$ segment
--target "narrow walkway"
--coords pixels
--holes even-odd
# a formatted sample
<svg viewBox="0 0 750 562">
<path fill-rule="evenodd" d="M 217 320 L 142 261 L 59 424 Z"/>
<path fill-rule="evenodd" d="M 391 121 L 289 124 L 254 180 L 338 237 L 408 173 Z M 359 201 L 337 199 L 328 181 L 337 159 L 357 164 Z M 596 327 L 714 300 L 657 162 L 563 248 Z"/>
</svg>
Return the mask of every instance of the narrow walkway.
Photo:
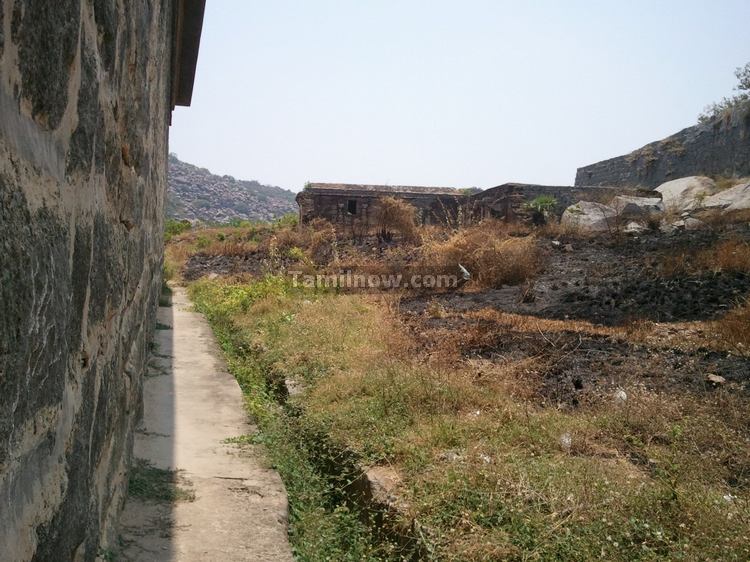
<svg viewBox="0 0 750 562">
<path fill-rule="evenodd" d="M 159 308 L 155 350 L 144 385 L 144 418 L 136 436 L 133 455 L 160 469 L 176 470 L 180 487 L 195 495 L 193 501 L 179 500 L 173 503 L 129 498 L 121 523 L 122 558 L 133 561 L 199 561 L 203 562 L 262 561 L 285 561 L 293 560 L 287 537 L 287 502 L 285 490 L 278 474 L 267 466 L 252 444 L 240 446 L 226 443 L 227 439 L 253 433 L 255 428 L 248 424 L 241 391 L 236 381 L 228 372 L 209 326 L 201 315 L 190 311 L 190 304 L 184 291 L 179 289 L 174 292 L 173 307 Z"/>
</svg>

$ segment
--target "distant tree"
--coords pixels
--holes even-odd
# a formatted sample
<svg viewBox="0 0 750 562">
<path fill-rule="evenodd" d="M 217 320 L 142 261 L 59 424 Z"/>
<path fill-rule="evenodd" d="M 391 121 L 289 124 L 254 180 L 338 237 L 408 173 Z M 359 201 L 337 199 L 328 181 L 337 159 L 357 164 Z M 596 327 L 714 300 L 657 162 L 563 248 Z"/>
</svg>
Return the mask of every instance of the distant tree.
<svg viewBox="0 0 750 562">
<path fill-rule="evenodd" d="M 735 75 L 738 80 L 738 84 L 734 88 L 738 93 L 730 97 L 724 97 L 721 101 L 708 105 L 698 117 L 699 123 L 709 123 L 722 116 L 728 112 L 742 105 L 746 105 L 750 106 L 750 61 L 744 67 L 738 67 L 735 71 Z"/>
</svg>

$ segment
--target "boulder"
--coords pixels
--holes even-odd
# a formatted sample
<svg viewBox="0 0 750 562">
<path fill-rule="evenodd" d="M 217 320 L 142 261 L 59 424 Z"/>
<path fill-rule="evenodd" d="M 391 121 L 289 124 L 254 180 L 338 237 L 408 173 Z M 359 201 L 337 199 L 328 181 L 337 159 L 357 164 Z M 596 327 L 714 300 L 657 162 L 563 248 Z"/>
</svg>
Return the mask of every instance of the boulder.
<svg viewBox="0 0 750 562">
<path fill-rule="evenodd" d="M 655 191 L 661 193 L 664 209 L 669 212 L 681 212 L 694 210 L 700 207 L 704 199 L 714 194 L 717 190 L 714 181 L 709 178 L 700 176 L 691 176 L 667 182 L 659 186 Z"/>
<path fill-rule="evenodd" d="M 698 219 L 691 217 L 688 217 L 671 222 L 666 221 L 661 223 L 660 230 L 666 234 L 670 234 L 677 230 L 689 230 L 687 231 L 699 230 L 707 227 L 706 223 Z"/>
<path fill-rule="evenodd" d="M 581 201 L 565 209 L 561 219 L 562 226 L 582 231 L 595 232 L 599 232 L 615 230 L 617 221 L 617 211 L 612 207 L 600 203 Z"/>
<path fill-rule="evenodd" d="M 690 231 L 695 230 L 699 230 L 703 229 L 707 227 L 706 223 L 698 219 L 691 217 L 687 217 L 689 218 L 684 219 L 684 229 Z"/>
<path fill-rule="evenodd" d="M 657 197 L 638 197 L 634 196 L 618 195 L 613 200 L 611 205 L 617 212 L 619 217 L 627 219 L 641 219 L 660 214 L 665 210 L 661 199 Z"/>
<path fill-rule="evenodd" d="M 744 183 L 719 192 L 705 198 L 702 202 L 702 207 L 707 210 L 719 210 L 723 212 L 729 212 L 750 209 L 750 183 Z"/>
</svg>

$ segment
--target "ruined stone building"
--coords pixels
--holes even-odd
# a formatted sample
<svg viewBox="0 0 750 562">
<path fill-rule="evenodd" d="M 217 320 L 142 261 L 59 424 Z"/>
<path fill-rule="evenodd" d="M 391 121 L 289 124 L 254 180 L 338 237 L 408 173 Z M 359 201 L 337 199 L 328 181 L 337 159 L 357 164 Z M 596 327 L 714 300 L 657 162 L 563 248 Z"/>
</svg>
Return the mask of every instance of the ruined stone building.
<svg viewBox="0 0 750 562">
<path fill-rule="evenodd" d="M 169 122 L 174 105 L 190 105 L 205 0 L 1 0 L 0 13 L 0 560 L 93 561 L 114 539 L 113 530 L 124 500 L 135 425 L 141 409 L 141 391 L 161 281 Z"/>
<path fill-rule="evenodd" d="M 602 186 L 555 186 L 514 183 L 506 183 L 480 192 L 471 196 L 468 207 L 474 219 L 496 218 L 511 221 L 528 213 L 526 205 L 541 196 L 553 197 L 557 203 L 551 212 L 559 217 L 567 207 L 581 200 L 592 201 L 609 201 L 616 195 L 623 192 L 624 188 L 617 188 Z"/>
<path fill-rule="evenodd" d="M 454 188 L 438 187 L 369 185 L 355 184 L 310 183 L 295 197 L 299 207 L 300 222 L 308 222 L 315 218 L 323 218 L 335 224 L 359 227 L 366 229 L 374 225 L 378 200 L 390 196 L 405 200 L 416 208 L 419 224 L 429 224 L 440 223 L 455 213 L 457 208 L 466 201 L 467 195 L 462 191 Z"/>
<path fill-rule="evenodd" d="M 308 222 L 315 218 L 322 218 L 339 225 L 360 227 L 365 229 L 374 225 L 378 199 L 389 196 L 405 200 L 416 207 L 418 224 L 446 224 L 461 216 L 467 220 L 480 220 L 490 218 L 514 220 L 525 214 L 525 205 L 540 196 L 554 197 L 557 202 L 554 212 L 559 216 L 569 206 L 581 200 L 609 200 L 624 189 L 601 186 L 552 186 L 516 183 L 507 183 L 482 191 L 469 192 L 452 188 L 318 183 L 312 183 L 296 196 L 301 222 Z"/>
</svg>

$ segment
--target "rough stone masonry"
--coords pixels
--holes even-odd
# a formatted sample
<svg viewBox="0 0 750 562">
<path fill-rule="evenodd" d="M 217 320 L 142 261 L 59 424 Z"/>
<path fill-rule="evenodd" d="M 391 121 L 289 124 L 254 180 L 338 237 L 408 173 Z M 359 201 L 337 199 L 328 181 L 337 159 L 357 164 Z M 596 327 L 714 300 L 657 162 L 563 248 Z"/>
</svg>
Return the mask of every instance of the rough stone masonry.
<svg viewBox="0 0 750 562">
<path fill-rule="evenodd" d="M 159 292 L 162 257 L 163 210 L 166 187 L 168 126 L 172 107 L 193 90 L 189 59 L 197 55 L 195 21 L 190 32 L 190 17 L 202 19 L 202 0 L 1 0 L 0 15 L 0 560 L 93 560 L 111 541 L 115 522 L 123 503 L 134 428 L 140 410 L 142 381 Z"/>
<path fill-rule="evenodd" d="M 736 177 L 750 176 L 750 104 L 743 104 L 708 123 L 699 124 L 685 129 L 662 140 L 650 143 L 626 155 L 612 158 L 577 169 L 575 186 L 590 186 L 601 185 L 621 187 L 626 186 L 646 188 L 654 188 L 665 182 L 683 177 L 696 175 Z"/>
</svg>

